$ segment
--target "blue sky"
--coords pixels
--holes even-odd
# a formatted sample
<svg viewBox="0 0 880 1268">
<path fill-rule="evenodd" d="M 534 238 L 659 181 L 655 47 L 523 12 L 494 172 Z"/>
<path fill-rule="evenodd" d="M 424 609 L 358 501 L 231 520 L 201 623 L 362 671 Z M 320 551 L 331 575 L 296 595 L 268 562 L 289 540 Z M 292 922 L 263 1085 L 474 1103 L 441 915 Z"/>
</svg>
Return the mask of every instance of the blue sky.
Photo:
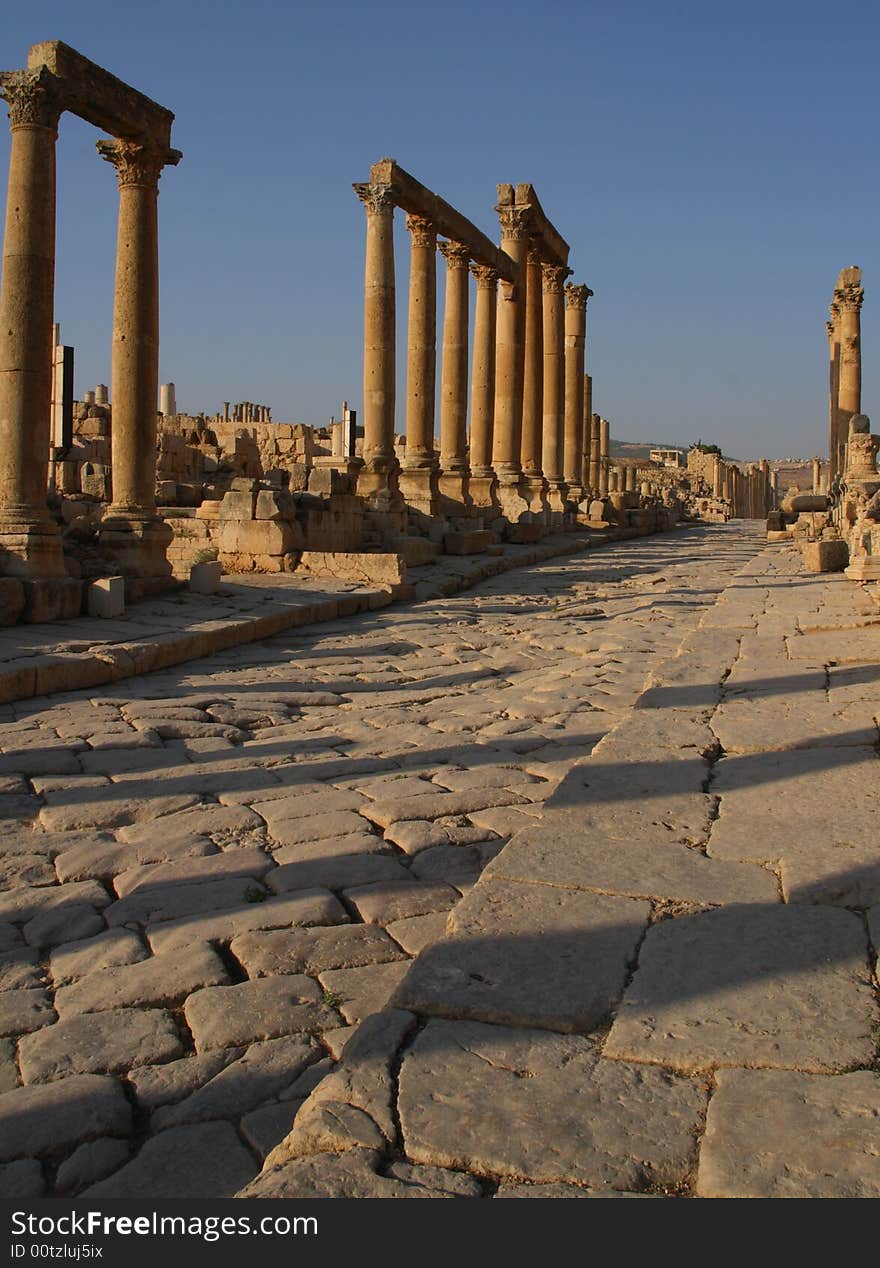
<svg viewBox="0 0 880 1268">
<path fill-rule="evenodd" d="M 530 181 L 570 247 L 574 278 L 595 290 L 588 314 L 588 359 L 596 404 L 621 440 L 716 441 L 734 458 L 825 452 L 827 416 L 827 306 L 838 269 L 857 262 L 865 279 L 863 409 L 870 414 L 877 389 L 874 284 L 880 277 L 876 223 L 880 192 L 876 139 L 880 7 L 858 0 L 837 11 L 826 2 L 586 1 L 448 0 L 442 7 L 393 2 L 309 4 L 268 1 L 33 2 L 4 12 L 0 65 L 23 66 L 30 43 L 62 39 L 175 112 L 174 143 L 185 152 L 179 168 L 166 170 L 160 186 L 161 379 L 175 381 L 180 409 L 213 411 L 226 399 L 269 403 L 277 420 L 323 423 L 346 399 L 360 406 L 364 216 L 350 183 L 367 178 L 371 162 L 388 154 L 496 238 L 495 183 Z M 95 154 L 96 130 L 68 115 L 60 128 L 56 316 L 77 352 L 77 392 L 109 377 L 116 200 L 114 171 Z M 405 336 L 407 245 L 402 223 L 398 231 L 398 330 Z M 9 133 L 0 129 L 0 160 L 6 169 Z M 397 428 L 404 429 L 401 380 Z"/>
</svg>

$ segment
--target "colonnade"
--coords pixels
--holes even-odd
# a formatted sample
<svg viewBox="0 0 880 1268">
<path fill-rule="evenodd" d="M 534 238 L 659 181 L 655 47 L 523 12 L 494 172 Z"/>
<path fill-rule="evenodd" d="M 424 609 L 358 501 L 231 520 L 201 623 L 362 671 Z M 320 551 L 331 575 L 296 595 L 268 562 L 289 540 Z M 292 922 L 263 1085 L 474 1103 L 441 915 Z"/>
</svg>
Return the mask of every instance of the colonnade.
<svg viewBox="0 0 880 1268">
<path fill-rule="evenodd" d="M 569 283 L 568 246 L 546 218 L 531 185 L 499 186 L 500 250 L 470 222 L 388 159 L 372 167 L 370 181 L 354 187 L 366 211 L 364 366 L 364 463 L 357 486 L 379 510 L 406 507 L 429 517 L 535 519 L 550 525 L 584 497 L 592 478 L 592 381 L 584 372 L 588 286 Z M 405 210 L 410 242 L 404 456 L 399 468 L 394 454 L 396 313 L 393 220 L 395 206 Z M 435 394 L 437 374 L 437 251 L 445 261 L 445 295 L 440 354 L 439 451 L 435 446 Z M 469 328 L 469 276 L 476 281 L 473 333 Z"/>
<path fill-rule="evenodd" d="M 171 114 L 63 44 L 55 41 L 30 48 L 27 69 L 0 73 L 0 93 L 9 106 L 11 145 L 0 307 L 0 452 L 0 575 L 41 584 L 41 611 L 52 615 L 52 593 L 62 609 L 78 610 L 79 588 L 65 576 L 60 532 L 47 509 L 47 476 L 50 440 L 54 287 L 56 147 L 59 116 L 67 110 L 100 127 L 115 139 L 98 141 L 98 152 L 116 169 L 119 203 L 114 300 L 111 386 L 113 403 L 112 450 L 113 501 L 103 522 L 102 543 L 128 577 L 170 576 L 164 548 L 171 533 L 155 514 L 155 483 L 158 371 L 158 182 L 163 166 L 179 162 L 180 152 L 170 147 Z"/>
</svg>

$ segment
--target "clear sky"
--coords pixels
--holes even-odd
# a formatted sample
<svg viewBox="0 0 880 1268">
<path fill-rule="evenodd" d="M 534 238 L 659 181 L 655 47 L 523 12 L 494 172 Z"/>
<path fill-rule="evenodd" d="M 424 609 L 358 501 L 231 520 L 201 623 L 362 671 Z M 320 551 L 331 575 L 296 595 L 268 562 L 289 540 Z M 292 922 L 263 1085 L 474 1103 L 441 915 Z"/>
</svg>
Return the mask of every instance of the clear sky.
<svg viewBox="0 0 880 1268">
<path fill-rule="evenodd" d="M 880 276 L 877 65 L 880 9 L 874 0 L 851 0 L 844 8 L 812 0 L 600 0 L 447 0 L 442 6 L 394 1 L 215 0 L 34 0 L 4 8 L 0 65 L 22 67 L 30 43 L 60 38 L 175 112 L 173 139 L 185 157 L 160 183 L 161 379 L 176 382 L 179 409 L 211 412 L 228 399 L 269 403 L 275 419 L 321 424 L 347 400 L 361 406 L 364 213 L 350 183 L 367 179 L 371 162 L 388 154 L 497 240 L 495 183 L 530 181 L 570 246 L 574 279 L 591 285 L 587 355 L 596 404 L 620 440 L 717 441 L 732 457 L 803 455 L 827 449 L 827 307 L 838 269 L 854 262 L 863 268 L 864 411 L 878 415 L 876 357 Z M 116 210 L 115 173 L 95 153 L 96 130 L 66 114 L 60 130 L 56 317 L 77 352 L 77 393 L 109 377 Z M 405 335 L 408 244 L 398 229 L 398 330 Z M 1 129 L 0 158 L 6 170 L 9 133 Z M 404 430 L 401 382 L 397 429 Z"/>
</svg>

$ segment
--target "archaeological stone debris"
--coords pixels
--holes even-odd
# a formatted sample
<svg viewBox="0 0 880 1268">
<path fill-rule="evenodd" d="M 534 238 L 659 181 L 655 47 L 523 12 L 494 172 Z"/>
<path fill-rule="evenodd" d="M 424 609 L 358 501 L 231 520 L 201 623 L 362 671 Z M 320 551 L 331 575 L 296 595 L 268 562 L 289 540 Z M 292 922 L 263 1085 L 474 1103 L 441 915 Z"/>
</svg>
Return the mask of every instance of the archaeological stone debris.
<svg viewBox="0 0 880 1268">
<path fill-rule="evenodd" d="M 711 443 L 632 445 L 613 434 L 588 338 L 602 308 L 531 183 L 497 185 L 498 241 L 388 157 L 353 187 L 365 213 L 363 396 L 318 425 L 280 421 L 274 407 L 243 400 L 188 414 L 183 370 L 158 383 L 158 178 L 182 157 L 171 145 L 172 113 L 56 40 L 31 47 L 25 68 L 0 73 L 12 134 L 0 316 L 0 1190 L 3 1198 L 532 1198 L 880 1197 L 877 950 L 880 945 L 880 482 L 877 437 L 861 407 L 860 269 L 841 270 L 831 307 L 829 455 L 735 461 Z M 74 344 L 63 344 L 54 309 L 55 143 L 63 110 L 108 133 L 97 146 L 118 177 L 119 223 L 110 379 L 73 395 Z M 398 322 L 394 213 L 407 227 L 404 400 L 396 401 Z M 267 397 L 258 383 L 221 392 Z"/>
</svg>

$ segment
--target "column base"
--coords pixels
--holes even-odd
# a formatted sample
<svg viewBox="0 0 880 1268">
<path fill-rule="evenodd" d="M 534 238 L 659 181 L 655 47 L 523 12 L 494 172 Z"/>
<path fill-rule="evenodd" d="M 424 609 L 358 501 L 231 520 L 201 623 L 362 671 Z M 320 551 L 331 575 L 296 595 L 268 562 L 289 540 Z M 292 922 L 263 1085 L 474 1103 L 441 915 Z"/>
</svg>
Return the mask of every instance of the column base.
<svg viewBox="0 0 880 1268">
<path fill-rule="evenodd" d="M 64 563 L 61 532 L 57 525 L 48 518 L 31 520 L 16 518 L 13 514 L 0 517 L 0 576 L 16 577 L 22 579 L 65 579 L 67 575 Z"/>
<path fill-rule="evenodd" d="M 516 524 L 522 521 L 528 522 L 532 519 L 528 500 L 523 496 L 521 484 L 521 472 L 503 474 L 499 473 L 496 493 L 501 515 L 511 524 Z"/>
<path fill-rule="evenodd" d="M 379 464 L 365 463 L 357 473 L 357 495 L 367 500 L 370 509 L 386 515 L 405 511 L 399 483 L 400 469 L 396 459 L 384 460 Z"/>
<path fill-rule="evenodd" d="M 548 486 L 543 474 L 524 473 L 519 486 L 521 495 L 528 504 L 530 512 L 542 523 L 549 523 L 549 505 L 547 499 Z"/>
<path fill-rule="evenodd" d="M 475 512 L 469 489 L 470 477 L 468 470 L 461 471 L 441 471 L 438 480 L 441 514 L 451 518 L 468 518 Z"/>
<path fill-rule="evenodd" d="M 147 513 L 128 512 L 124 509 L 111 506 L 101 523 L 99 539 L 101 549 L 109 555 L 126 581 L 126 597 L 131 599 L 142 597 L 164 587 L 160 586 L 133 586 L 130 582 L 153 581 L 173 584 L 172 567 L 167 558 L 166 552 L 173 539 L 172 528 L 163 520 Z"/>
<path fill-rule="evenodd" d="M 441 503 L 439 487 L 439 471 L 437 466 L 408 468 L 404 466 L 400 469 L 399 482 L 400 494 L 407 507 L 428 517 L 438 517 L 441 512 Z"/>
<path fill-rule="evenodd" d="M 880 556 L 859 555 L 844 570 L 844 575 L 850 580 L 860 582 L 873 582 L 880 581 Z"/>
<path fill-rule="evenodd" d="M 500 507 L 497 497 L 497 480 L 493 471 L 472 472 L 469 481 L 469 493 L 475 513 L 486 519 L 496 518 L 500 513 Z"/>
<path fill-rule="evenodd" d="M 558 479 L 548 479 L 548 486 L 547 499 L 549 510 L 549 521 L 552 528 L 559 528 L 563 527 L 566 509 L 567 487 L 564 482 Z"/>
</svg>

